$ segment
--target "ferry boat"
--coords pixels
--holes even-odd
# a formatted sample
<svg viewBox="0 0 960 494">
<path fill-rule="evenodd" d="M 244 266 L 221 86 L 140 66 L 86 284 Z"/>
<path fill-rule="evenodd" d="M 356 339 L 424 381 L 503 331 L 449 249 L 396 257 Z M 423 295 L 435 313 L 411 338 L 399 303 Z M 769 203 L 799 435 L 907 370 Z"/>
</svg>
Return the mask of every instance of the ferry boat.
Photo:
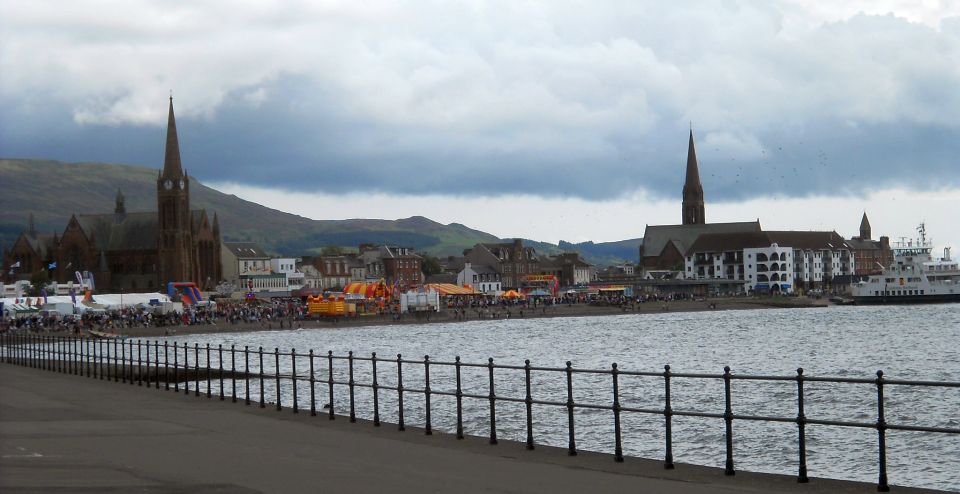
<svg viewBox="0 0 960 494">
<path fill-rule="evenodd" d="M 856 304 L 884 304 L 917 303 L 960 302 L 960 263 L 950 258 L 950 248 L 945 248 L 943 259 L 934 259 L 931 254 L 933 247 L 926 237 L 925 225 L 921 224 L 918 228 L 919 238 L 911 240 L 904 239 L 891 245 L 895 261 L 878 275 L 872 275 L 852 286 L 852 294 Z"/>
</svg>

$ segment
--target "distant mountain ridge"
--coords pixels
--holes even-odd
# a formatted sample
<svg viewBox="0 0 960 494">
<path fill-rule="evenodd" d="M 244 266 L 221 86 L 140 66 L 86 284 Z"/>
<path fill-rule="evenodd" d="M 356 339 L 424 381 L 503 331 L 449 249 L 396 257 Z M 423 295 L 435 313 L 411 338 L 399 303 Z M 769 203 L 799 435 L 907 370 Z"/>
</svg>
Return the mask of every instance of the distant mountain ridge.
<svg viewBox="0 0 960 494">
<path fill-rule="evenodd" d="M 191 181 L 191 207 L 217 213 L 225 241 L 257 241 L 268 251 L 281 255 L 305 255 L 317 252 L 326 245 L 354 247 L 361 243 L 382 243 L 407 246 L 438 256 L 462 255 L 463 250 L 481 242 L 492 243 L 501 241 L 498 237 L 457 223 L 445 225 L 421 216 L 395 220 L 367 219 L 315 220 L 269 208 L 205 186 L 193 177 Z M 156 211 L 156 169 L 141 166 L 98 163 L 69 163 L 46 160 L 18 159 L 0 159 L 0 244 L 9 248 L 26 226 L 28 215 L 33 212 L 38 232 L 61 233 L 72 213 L 108 213 L 114 210 L 117 190 L 124 192 L 126 211 Z M 630 250 L 636 239 L 607 243 L 553 244 L 529 241 L 539 252 L 548 254 L 564 251 L 577 251 L 591 262 L 605 264 L 637 259 L 637 249 Z"/>
</svg>

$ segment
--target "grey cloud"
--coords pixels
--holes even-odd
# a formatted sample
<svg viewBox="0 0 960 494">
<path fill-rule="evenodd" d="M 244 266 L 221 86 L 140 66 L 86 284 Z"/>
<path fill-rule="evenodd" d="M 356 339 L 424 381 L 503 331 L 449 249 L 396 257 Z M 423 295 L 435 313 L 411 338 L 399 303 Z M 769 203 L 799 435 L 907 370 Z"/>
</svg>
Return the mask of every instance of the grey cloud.
<svg viewBox="0 0 960 494">
<path fill-rule="evenodd" d="M 675 198 L 682 184 L 688 121 L 693 120 L 707 200 L 732 201 L 761 196 L 856 195 L 888 185 L 960 187 L 956 173 L 958 93 L 952 90 L 960 80 L 960 21 L 946 19 L 940 31 L 891 16 L 856 16 L 810 29 L 796 26 L 797 6 L 772 3 L 706 2 L 674 8 L 657 3 L 629 2 L 584 11 L 562 3 L 542 9 L 512 2 L 469 9 L 452 3 L 399 10 L 302 11 L 262 13 L 262 19 L 231 12 L 221 27 L 196 31 L 213 12 L 198 6 L 186 26 L 155 26 L 148 32 L 146 56 L 158 58 L 156 69 L 120 61 L 106 65 L 112 52 L 103 39 L 136 47 L 140 41 L 122 25 L 90 42 L 87 51 L 63 47 L 91 64 L 89 71 L 56 60 L 39 71 L 8 43 L 0 43 L 0 68 L 17 70 L 16 76 L 0 82 L 0 152 L 5 155 L 160 165 L 166 90 L 174 86 L 185 166 L 203 181 L 229 181 L 306 191 L 478 195 L 526 194 L 594 199 L 622 197 L 642 189 L 655 197 Z M 28 22 L 3 36 L 23 36 L 37 50 L 41 38 Z M 179 36 L 174 49 L 162 49 L 165 35 Z M 13 82 L 37 80 L 30 91 Z M 188 41 L 203 49 L 183 50 Z"/>
</svg>

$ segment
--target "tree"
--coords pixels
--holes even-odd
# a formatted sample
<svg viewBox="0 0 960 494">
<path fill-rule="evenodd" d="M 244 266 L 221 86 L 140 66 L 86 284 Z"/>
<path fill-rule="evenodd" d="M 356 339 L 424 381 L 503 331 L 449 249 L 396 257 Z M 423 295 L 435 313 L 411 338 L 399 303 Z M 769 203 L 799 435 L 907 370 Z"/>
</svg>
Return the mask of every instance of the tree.
<svg viewBox="0 0 960 494">
<path fill-rule="evenodd" d="M 425 277 L 441 273 L 443 270 L 438 258 L 430 255 L 425 254 L 422 256 L 421 269 Z"/>
<path fill-rule="evenodd" d="M 342 255 L 343 251 L 340 246 L 332 245 L 327 245 L 322 248 L 321 253 L 322 256 L 335 256 Z"/>
<path fill-rule="evenodd" d="M 28 291 L 28 295 L 33 296 L 39 296 L 42 289 L 50 283 L 49 273 L 45 269 L 41 269 L 31 274 L 30 280 L 31 286 Z"/>
</svg>

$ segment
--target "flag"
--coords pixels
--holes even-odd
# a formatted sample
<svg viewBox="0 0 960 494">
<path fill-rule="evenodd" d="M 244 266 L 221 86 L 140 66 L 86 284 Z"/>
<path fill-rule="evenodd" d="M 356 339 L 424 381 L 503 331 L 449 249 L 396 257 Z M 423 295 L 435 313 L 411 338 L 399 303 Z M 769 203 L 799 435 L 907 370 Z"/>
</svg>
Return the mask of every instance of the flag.
<svg viewBox="0 0 960 494">
<path fill-rule="evenodd" d="M 47 292 L 45 288 L 42 288 L 41 291 L 40 295 L 43 297 L 44 304 L 46 304 L 48 299 L 47 298 Z"/>
<path fill-rule="evenodd" d="M 57 267 L 57 263 L 56 261 L 49 264 L 48 265 L 48 269 L 56 269 Z"/>
<path fill-rule="evenodd" d="M 76 293 L 74 289 L 72 288 L 70 288 L 70 294 L 71 300 L 74 305 L 76 305 Z"/>
<path fill-rule="evenodd" d="M 19 261 L 17 261 L 17 262 L 11 265 L 10 266 L 11 270 L 13 268 L 18 268 L 21 266 L 21 262 Z"/>
</svg>

